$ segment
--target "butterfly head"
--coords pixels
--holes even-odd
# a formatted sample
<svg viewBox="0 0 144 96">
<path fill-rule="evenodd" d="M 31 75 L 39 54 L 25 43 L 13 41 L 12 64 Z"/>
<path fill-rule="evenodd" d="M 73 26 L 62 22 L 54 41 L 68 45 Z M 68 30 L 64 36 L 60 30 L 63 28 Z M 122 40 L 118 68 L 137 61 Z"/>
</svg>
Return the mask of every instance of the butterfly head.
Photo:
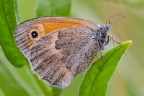
<svg viewBox="0 0 144 96">
<path fill-rule="evenodd" d="M 97 39 L 100 49 L 102 49 L 103 51 L 105 44 L 106 46 L 109 42 L 109 39 L 110 35 L 109 37 L 108 32 L 112 29 L 112 25 L 109 23 L 105 23 L 107 24 L 100 24 L 99 23 L 98 28 L 96 32 L 96 35 Z"/>
</svg>

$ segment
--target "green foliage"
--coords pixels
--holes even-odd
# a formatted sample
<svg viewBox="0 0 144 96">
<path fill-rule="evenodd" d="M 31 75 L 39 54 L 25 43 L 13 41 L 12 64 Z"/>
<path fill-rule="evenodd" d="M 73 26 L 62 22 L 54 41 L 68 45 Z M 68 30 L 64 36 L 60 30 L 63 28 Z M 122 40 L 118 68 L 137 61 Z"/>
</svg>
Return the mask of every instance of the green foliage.
<svg viewBox="0 0 144 96">
<path fill-rule="evenodd" d="M 38 17 L 43 16 L 69 16 L 70 14 L 71 0 L 39 0 L 38 2 L 37 11 L 37 15 Z"/>
<path fill-rule="evenodd" d="M 0 0 L 0 26 L 1 24 L 0 29 L 0 43 L 7 58 L 13 65 L 17 67 L 21 67 L 22 65 L 27 64 L 27 63 L 26 59 L 22 56 L 21 52 L 19 52 L 19 50 L 15 44 L 15 42 L 13 36 L 14 29 L 17 24 L 16 23 L 16 18 L 14 4 L 14 0 Z"/>
<path fill-rule="evenodd" d="M 128 48 L 131 43 L 131 41 L 126 41 L 119 45 L 114 48 L 106 53 L 102 58 L 103 59 L 100 59 L 94 62 L 91 67 L 86 74 L 81 86 L 80 91 L 80 96 L 105 96 L 106 91 L 107 87 L 107 84 L 110 78 L 118 63 L 118 62 L 123 54 L 124 54 L 125 50 Z"/>
<path fill-rule="evenodd" d="M 21 67 L 23 64 L 28 65 L 27 61 L 19 51 L 19 50 L 15 44 L 13 36 L 14 29 L 16 26 L 16 20 L 20 20 L 18 18 L 19 14 L 17 13 L 18 14 L 14 13 L 18 11 L 18 10 L 14 0 L 0 0 L 0 26 L 1 24 L 0 31 L 0 45 L 1 43 L 0 52 L 0 77 L 2 77 L 0 80 L 0 96 L 59 96 L 62 90 L 66 90 L 64 89 L 60 89 L 47 84 L 42 80 L 41 80 L 34 74 L 32 72 L 28 66 L 25 66 Z M 100 59 L 94 62 L 86 74 L 81 86 L 80 90 L 80 96 L 93 96 L 95 95 L 100 96 L 104 96 L 107 88 L 107 84 L 120 58 L 130 44 L 132 42 L 128 41 L 119 45 L 111 50 L 103 56 L 102 60 Z M 37 9 L 36 13 L 38 17 L 41 16 L 68 16 L 70 15 L 71 1 L 72 0 L 39 0 L 37 4 Z M 5 56 L 7 57 L 8 61 L 6 60 Z M 21 68 L 16 68 L 16 67 L 20 67 Z"/>
</svg>

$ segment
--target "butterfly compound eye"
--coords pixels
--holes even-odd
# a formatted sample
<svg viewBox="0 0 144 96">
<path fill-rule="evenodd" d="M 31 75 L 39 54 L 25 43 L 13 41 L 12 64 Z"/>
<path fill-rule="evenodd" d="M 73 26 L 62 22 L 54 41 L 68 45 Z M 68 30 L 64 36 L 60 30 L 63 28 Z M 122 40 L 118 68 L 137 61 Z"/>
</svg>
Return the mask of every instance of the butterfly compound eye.
<svg viewBox="0 0 144 96">
<path fill-rule="evenodd" d="M 32 39 L 33 38 L 37 38 L 38 36 L 38 32 L 36 31 L 32 31 L 31 34 Z"/>
</svg>

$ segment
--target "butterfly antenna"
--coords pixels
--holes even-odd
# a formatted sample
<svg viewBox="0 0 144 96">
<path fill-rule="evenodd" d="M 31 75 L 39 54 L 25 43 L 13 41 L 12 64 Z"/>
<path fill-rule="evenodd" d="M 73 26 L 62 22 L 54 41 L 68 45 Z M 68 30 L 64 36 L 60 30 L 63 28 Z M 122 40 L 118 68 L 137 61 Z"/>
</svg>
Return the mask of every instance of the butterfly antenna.
<svg viewBox="0 0 144 96">
<path fill-rule="evenodd" d="M 115 15 L 114 15 L 110 17 L 106 20 L 106 23 L 110 24 L 110 20 L 116 17 L 125 17 L 125 15 L 121 14 L 117 14 Z"/>
</svg>

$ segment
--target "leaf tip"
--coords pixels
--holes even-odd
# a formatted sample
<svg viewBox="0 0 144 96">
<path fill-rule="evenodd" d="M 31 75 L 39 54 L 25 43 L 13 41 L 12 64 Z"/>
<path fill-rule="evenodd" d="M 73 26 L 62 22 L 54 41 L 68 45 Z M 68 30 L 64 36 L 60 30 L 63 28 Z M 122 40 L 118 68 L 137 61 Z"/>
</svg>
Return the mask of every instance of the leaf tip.
<svg viewBox="0 0 144 96">
<path fill-rule="evenodd" d="M 128 40 L 124 42 L 123 41 L 121 45 L 127 45 L 128 46 L 132 44 L 132 40 Z"/>
<path fill-rule="evenodd" d="M 125 41 L 127 42 L 125 43 L 132 44 L 132 40 L 127 40 L 129 41 Z"/>
</svg>

